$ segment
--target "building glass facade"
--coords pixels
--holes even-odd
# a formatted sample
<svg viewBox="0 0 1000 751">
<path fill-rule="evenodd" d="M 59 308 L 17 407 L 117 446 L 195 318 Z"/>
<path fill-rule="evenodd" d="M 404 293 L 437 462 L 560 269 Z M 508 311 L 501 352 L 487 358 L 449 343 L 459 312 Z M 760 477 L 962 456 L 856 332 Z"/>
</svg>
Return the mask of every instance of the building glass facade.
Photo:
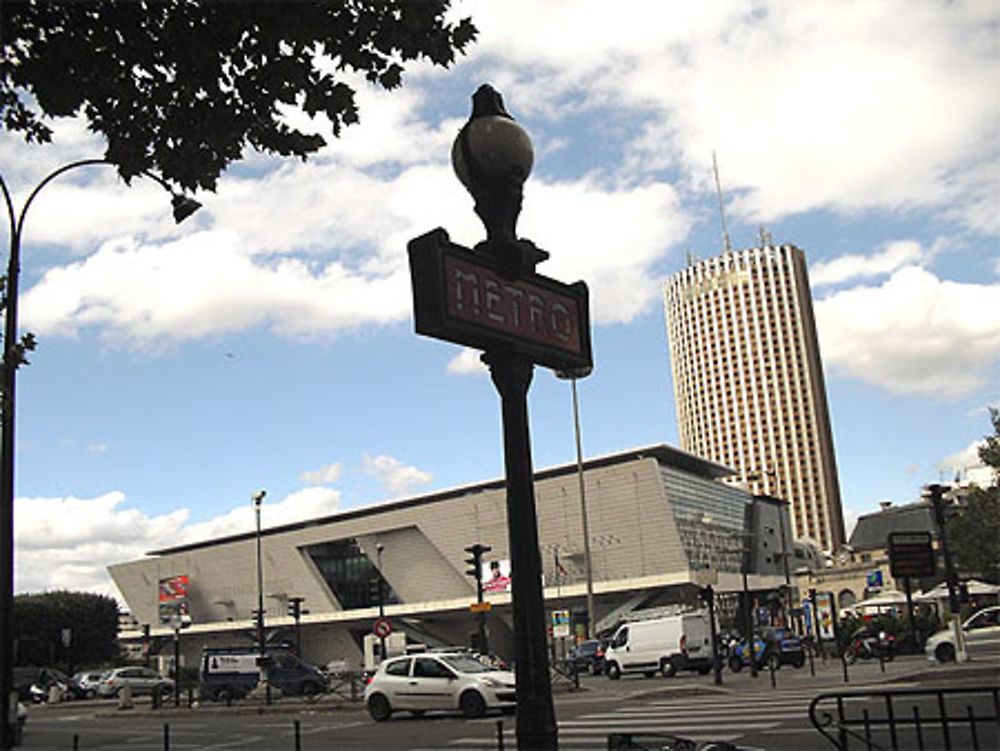
<svg viewBox="0 0 1000 751">
<path fill-rule="evenodd" d="M 384 605 L 399 603 L 398 595 L 363 550 L 355 537 L 332 541 L 306 547 L 305 552 L 316 566 L 333 595 L 344 609 L 375 607 L 379 605 L 379 586 L 381 590 Z"/>
</svg>

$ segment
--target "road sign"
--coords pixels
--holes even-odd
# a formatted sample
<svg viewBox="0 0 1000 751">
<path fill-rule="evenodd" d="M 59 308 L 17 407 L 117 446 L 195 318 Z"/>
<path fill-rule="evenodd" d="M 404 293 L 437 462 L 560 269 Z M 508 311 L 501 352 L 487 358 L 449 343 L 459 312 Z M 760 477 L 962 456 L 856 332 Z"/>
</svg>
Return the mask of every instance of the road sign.
<svg viewBox="0 0 1000 751">
<path fill-rule="evenodd" d="M 388 619 L 380 618 L 375 621 L 373 628 L 373 633 L 378 637 L 382 639 L 387 638 L 392 632 L 392 626 Z"/>
<path fill-rule="evenodd" d="M 492 604 L 487 601 L 470 604 L 469 608 L 471 612 L 475 613 L 482 612 L 490 612 L 491 610 Z"/>
<path fill-rule="evenodd" d="M 569 371 L 592 366 L 589 313 L 589 294 L 585 282 L 569 285 L 535 273 L 522 274 L 513 279 L 497 258 L 486 253 L 473 251 L 451 242 L 446 231 L 439 228 L 410 241 L 408 246 L 414 301 L 415 326 L 417 333 L 483 350 L 499 344 L 510 346 L 533 362 L 556 370 Z"/>
<path fill-rule="evenodd" d="M 890 570 L 894 578 L 913 577 L 929 577 L 934 575 L 936 570 L 934 551 L 932 545 L 932 537 L 930 532 L 893 532 L 888 535 Z"/>
</svg>

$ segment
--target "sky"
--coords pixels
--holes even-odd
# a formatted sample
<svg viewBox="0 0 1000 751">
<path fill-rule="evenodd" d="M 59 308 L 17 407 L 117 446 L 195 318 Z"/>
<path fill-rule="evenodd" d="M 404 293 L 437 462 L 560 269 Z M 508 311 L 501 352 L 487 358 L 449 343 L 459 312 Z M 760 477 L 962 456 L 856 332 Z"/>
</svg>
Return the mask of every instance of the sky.
<svg viewBox="0 0 1000 751">
<path fill-rule="evenodd" d="M 469 113 L 471 93 L 485 81 L 503 93 L 508 110 L 531 134 L 536 157 L 517 231 L 551 253 L 539 273 L 590 286 L 595 370 L 579 387 L 582 440 L 586 457 L 678 440 L 661 293 L 663 281 L 688 261 L 722 253 L 722 232 L 711 162 L 717 156 L 729 232 L 735 249 L 757 246 L 760 228 L 807 253 L 847 525 L 882 502 L 912 503 L 926 483 L 950 480 L 976 463 L 976 444 L 990 429 L 987 407 L 1000 404 L 1000 6 L 990 0 L 866 0 L 639 2 L 506 0 L 456 3 L 453 16 L 472 15 L 480 38 L 449 70 L 410 64 L 400 89 L 385 93 L 357 80 L 361 120 L 306 162 L 250 154 L 226 173 L 195 216 L 175 227 L 165 192 L 151 179 L 125 186 L 107 166 L 72 170 L 45 187 L 26 216 L 22 251 L 21 330 L 35 333 L 39 346 L 19 372 L 15 520 L 17 593 L 69 588 L 118 596 L 105 568 L 163 547 L 254 529 L 251 493 L 265 488 L 264 527 L 503 477 L 500 400 L 476 352 L 414 334 L 406 241 L 439 226 L 468 247 L 485 233 L 450 165 L 450 146 Z M 37 147 L 0 133 L 0 170 L 19 209 L 35 184 L 61 163 L 102 155 L 105 146 L 77 119 L 54 121 L 55 143 Z M 571 390 L 548 369 L 536 368 L 529 397 L 534 467 L 575 462 Z"/>
</svg>

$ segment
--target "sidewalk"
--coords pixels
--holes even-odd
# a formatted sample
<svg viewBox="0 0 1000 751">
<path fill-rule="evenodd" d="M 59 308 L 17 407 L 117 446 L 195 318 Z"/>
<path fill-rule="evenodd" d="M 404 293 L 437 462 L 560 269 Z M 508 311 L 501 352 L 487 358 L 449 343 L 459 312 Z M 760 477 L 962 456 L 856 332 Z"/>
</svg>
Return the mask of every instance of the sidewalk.
<svg viewBox="0 0 1000 751">
<path fill-rule="evenodd" d="M 723 669 L 723 686 L 715 685 L 711 675 L 677 682 L 673 685 L 664 685 L 672 679 L 661 679 L 654 685 L 644 687 L 637 683 L 628 697 L 677 696 L 708 694 L 731 694 L 743 691 L 791 690 L 840 691 L 907 682 L 931 682 L 937 679 L 945 681 L 975 676 L 988 685 L 1000 685 L 1000 662 L 987 660 L 943 665 L 930 662 L 922 655 L 897 656 L 893 661 L 884 663 L 884 673 L 877 661 L 863 661 L 847 667 L 848 679 L 845 683 L 843 665 L 840 659 L 814 660 L 815 675 L 811 674 L 808 662 L 803 668 L 784 667 L 774 672 L 774 686 L 770 669 L 763 668 L 754 679 L 747 668 L 737 674 L 727 669 Z"/>
</svg>

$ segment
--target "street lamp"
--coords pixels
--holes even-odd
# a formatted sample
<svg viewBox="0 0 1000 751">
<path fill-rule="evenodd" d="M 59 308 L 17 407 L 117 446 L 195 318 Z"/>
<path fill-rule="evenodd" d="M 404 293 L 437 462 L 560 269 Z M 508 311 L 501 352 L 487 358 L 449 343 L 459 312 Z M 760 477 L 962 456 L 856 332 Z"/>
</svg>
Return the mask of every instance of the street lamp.
<svg viewBox="0 0 1000 751">
<path fill-rule="evenodd" d="M 501 397 L 512 588 L 517 697 L 516 734 L 519 749 L 557 749 L 557 730 L 550 678 L 542 581 L 542 563 L 539 549 L 527 404 L 527 394 L 535 367 L 531 358 L 512 344 L 501 340 L 489 342 L 482 358 Z M 533 165 L 533 149 L 527 132 L 506 112 L 501 95 L 486 83 L 474 93 L 472 113 L 454 143 L 451 156 L 455 173 L 475 199 L 475 211 L 486 227 L 487 239 L 474 250 L 495 260 L 501 277 L 514 282 L 534 273 L 536 264 L 549 256 L 529 241 L 516 238 L 516 222 L 521 209 L 523 185 Z M 487 287 L 486 297 L 497 294 L 502 283 L 498 280 Z"/>
<path fill-rule="evenodd" d="M 264 488 L 255 492 L 251 496 L 254 505 L 256 521 L 256 564 L 258 605 L 257 612 L 257 630 L 259 678 L 259 686 L 263 688 L 266 693 L 266 701 L 270 705 L 270 687 L 268 681 L 266 646 L 265 639 L 265 620 L 263 602 L 263 579 L 261 533 L 261 506 L 267 492 Z"/>
<path fill-rule="evenodd" d="M 0 370 L 0 391 L 2 395 L 2 448 L 0 452 L 0 748 L 10 748 L 14 741 L 14 726 L 10 723 L 13 685 L 13 639 L 12 624 L 14 556 L 14 441 L 17 366 L 25 362 L 24 352 L 35 345 L 30 335 L 21 340 L 17 339 L 18 288 L 21 244 L 24 223 L 27 212 L 38 193 L 54 179 L 66 172 L 84 166 L 113 164 L 103 159 L 86 159 L 72 162 L 55 169 L 43 178 L 30 193 L 19 213 L 15 210 L 8 186 L 1 175 L 0 184 L 7 210 L 10 239 L 10 250 L 3 307 L 5 319 L 2 366 Z M 157 175 L 144 171 L 142 175 L 154 179 L 172 194 L 174 222 L 180 223 L 200 207 L 198 202 L 172 191 L 168 183 Z"/>
<path fill-rule="evenodd" d="M 556 371 L 556 376 L 561 379 L 567 379 L 571 381 L 576 450 L 577 471 L 580 497 L 583 541 L 584 545 L 586 588 L 587 618 L 587 638 L 592 640 L 595 636 L 595 609 L 594 604 L 592 564 L 583 466 L 581 432 L 579 417 L 579 407 L 577 387 L 577 379 L 586 377 L 592 372 L 592 368 L 586 368 L 575 371 Z"/>
</svg>

